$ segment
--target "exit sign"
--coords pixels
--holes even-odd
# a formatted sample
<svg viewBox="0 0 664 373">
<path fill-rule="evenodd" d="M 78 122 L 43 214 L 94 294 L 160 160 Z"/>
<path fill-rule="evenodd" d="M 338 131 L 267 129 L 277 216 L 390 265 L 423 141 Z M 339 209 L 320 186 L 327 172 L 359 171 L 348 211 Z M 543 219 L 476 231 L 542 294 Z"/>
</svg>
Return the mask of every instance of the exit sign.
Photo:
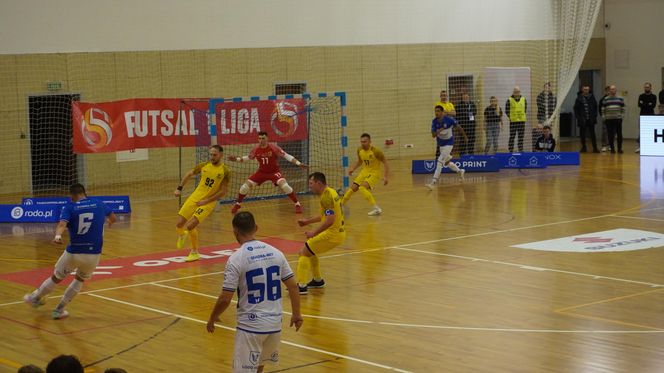
<svg viewBox="0 0 664 373">
<path fill-rule="evenodd" d="M 54 81 L 50 82 L 47 82 L 47 90 L 50 91 L 57 91 L 62 89 L 62 82 L 58 81 Z"/>
</svg>

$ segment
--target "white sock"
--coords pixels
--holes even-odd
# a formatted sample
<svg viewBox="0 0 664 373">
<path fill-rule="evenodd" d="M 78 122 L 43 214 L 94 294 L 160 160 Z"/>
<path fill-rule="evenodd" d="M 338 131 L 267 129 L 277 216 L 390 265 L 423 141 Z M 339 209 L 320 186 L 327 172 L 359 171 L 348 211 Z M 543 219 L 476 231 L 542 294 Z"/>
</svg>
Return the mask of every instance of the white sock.
<svg viewBox="0 0 664 373">
<path fill-rule="evenodd" d="M 56 308 L 58 310 L 62 310 L 80 291 L 84 283 L 76 279 L 68 286 L 60 302 Z"/>
<path fill-rule="evenodd" d="M 34 299 L 40 299 L 53 291 L 57 284 L 53 281 L 51 277 L 49 277 L 41 284 L 39 288 L 34 291 L 31 295 Z"/>
<path fill-rule="evenodd" d="M 456 164 L 450 161 L 447 165 L 448 168 L 457 173 L 461 171 L 460 170 Z"/>
</svg>

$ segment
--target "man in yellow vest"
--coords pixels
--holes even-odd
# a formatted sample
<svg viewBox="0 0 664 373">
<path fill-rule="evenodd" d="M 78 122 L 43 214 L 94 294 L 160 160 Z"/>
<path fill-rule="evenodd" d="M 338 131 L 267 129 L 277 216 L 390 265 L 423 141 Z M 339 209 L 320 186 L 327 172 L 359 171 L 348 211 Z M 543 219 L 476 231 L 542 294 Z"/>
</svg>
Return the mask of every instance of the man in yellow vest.
<svg viewBox="0 0 664 373">
<path fill-rule="evenodd" d="M 510 131 L 508 147 L 510 153 L 514 151 L 514 143 L 515 137 L 518 132 L 518 146 L 519 152 L 523 152 L 523 147 L 525 128 L 527 105 L 525 97 L 521 96 L 521 92 L 519 86 L 514 86 L 513 93 L 507 100 L 505 105 L 506 111 L 505 109 L 506 114 L 510 121 Z"/>
</svg>

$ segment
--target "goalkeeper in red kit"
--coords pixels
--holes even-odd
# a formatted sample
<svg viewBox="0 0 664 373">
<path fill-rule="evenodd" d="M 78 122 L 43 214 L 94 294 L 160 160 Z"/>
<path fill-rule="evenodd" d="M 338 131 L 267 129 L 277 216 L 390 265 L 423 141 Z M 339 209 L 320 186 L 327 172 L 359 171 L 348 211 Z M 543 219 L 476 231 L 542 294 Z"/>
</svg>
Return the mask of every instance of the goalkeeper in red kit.
<svg viewBox="0 0 664 373">
<path fill-rule="evenodd" d="M 302 208 L 293 189 L 288 183 L 281 173 L 278 163 L 278 159 L 282 157 L 289 162 L 301 168 L 306 168 L 307 166 L 286 152 L 274 143 L 269 143 L 267 133 L 263 131 L 258 133 L 258 144 L 252 150 L 248 156 L 229 156 L 228 160 L 236 162 L 245 162 L 255 159 L 259 164 L 258 170 L 248 178 L 244 184 L 240 187 L 237 199 L 231 210 L 231 214 L 236 214 L 241 207 L 242 202 L 253 187 L 258 186 L 267 181 L 271 181 L 274 185 L 279 187 L 295 203 L 295 211 L 297 214 L 302 213 Z"/>
</svg>

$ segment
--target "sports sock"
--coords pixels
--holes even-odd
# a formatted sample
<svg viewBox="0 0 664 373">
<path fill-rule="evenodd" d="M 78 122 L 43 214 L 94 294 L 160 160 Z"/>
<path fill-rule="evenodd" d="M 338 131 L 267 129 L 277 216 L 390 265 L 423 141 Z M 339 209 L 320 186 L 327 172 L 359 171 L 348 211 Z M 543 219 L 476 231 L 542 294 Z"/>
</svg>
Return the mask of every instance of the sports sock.
<svg viewBox="0 0 664 373">
<path fill-rule="evenodd" d="M 76 279 L 67 287 L 67 288 L 61 300 L 56 309 L 60 311 L 79 293 L 84 283 Z"/>
<path fill-rule="evenodd" d="M 374 197 L 372 193 L 368 189 L 363 186 L 362 185 L 359 189 L 360 192 L 370 205 L 376 205 L 376 202 Z"/>
<path fill-rule="evenodd" d="M 346 204 L 346 203 L 350 198 L 354 191 L 352 188 L 348 188 L 350 189 L 346 190 L 341 202 L 341 204 Z"/>
<path fill-rule="evenodd" d="M 297 276 L 297 280 L 300 285 L 306 285 L 309 280 L 309 272 L 311 265 L 310 258 L 302 255 L 298 257 Z"/>
<path fill-rule="evenodd" d="M 198 233 L 199 233 L 197 228 L 193 228 L 192 230 L 189 230 L 189 234 L 191 242 L 192 250 L 197 252 L 198 251 L 199 243 L 199 237 Z"/>
<path fill-rule="evenodd" d="M 39 288 L 34 291 L 31 295 L 34 299 L 39 299 L 47 295 L 53 291 L 57 284 L 52 280 L 52 277 L 48 277 L 40 286 Z"/>
<path fill-rule="evenodd" d="M 238 194 L 238 196 L 236 202 L 236 203 L 240 204 L 244 199 L 246 196 L 246 194 Z"/>
<path fill-rule="evenodd" d="M 314 280 L 318 281 L 322 280 L 322 274 L 320 268 L 319 258 L 315 255 L 310 257 L 311 268 Z"/>
<path fill-rule="evenodd" d="M 298 200 L 296 195 L 295 192 L 291 192 L 288 196 L 294 203 L 298 203 Z"/>
</svg>

